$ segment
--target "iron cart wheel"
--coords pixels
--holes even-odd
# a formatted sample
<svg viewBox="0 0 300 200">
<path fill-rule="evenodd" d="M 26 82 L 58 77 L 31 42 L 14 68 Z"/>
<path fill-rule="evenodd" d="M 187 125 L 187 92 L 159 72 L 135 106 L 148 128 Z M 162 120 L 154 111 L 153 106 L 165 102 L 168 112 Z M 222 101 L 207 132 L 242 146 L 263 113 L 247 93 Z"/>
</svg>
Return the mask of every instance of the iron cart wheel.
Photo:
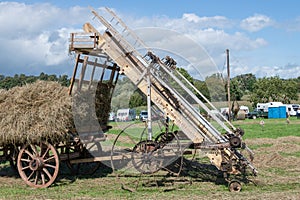
<svg viewBox="0 0 300 200">
<path fill-rule="evenodd" d="M 146 141 L 142 141 L 135 145 L 133 149 L 131 157 L 134 168 L 143 174 L 150 174 L 154 173 L 158 171 L 162 168 L 163 164 L 163 160 L 164 158 L 161 152 L 158 151 L 159 145 L 158 147 L 158 143 L 150 140 L 144 140 Z"/>
<path fill-rule="evenodd" d="M 164 156 L 164 162 L 162 168 L 163 169 L 173 174 L 178 176 L 180 173 L 182 169 L 183 165 L 183 149 L 185 149 L 184 145 L 181 144 L 176 131 L 174 132 L 164 132 L 159 134 L 155 139 L 155 141 L 159 146 L 161 152 Z"/>
<path fill-rule="evenodd" d="M 35 188 L 45 188 L 51 185 L 55 180 L 58 174 L 59 170 L 59 157 L 57 152 L 53 145 L 45 142 L 41 142 L 36 144 L 27 144 L 23 146 L 20 150 L 17 160 L 17 165 L 18 171 L 21 177 L 25 182 L 28 185 Z"/>
<path fill-rule="evenodd" d="M 242 188 L 242 186 L 240 182 L 236 180 L 233 180 L 229 182 L 229 191 L 232 192 L 240 192 Z"/>
</svg>

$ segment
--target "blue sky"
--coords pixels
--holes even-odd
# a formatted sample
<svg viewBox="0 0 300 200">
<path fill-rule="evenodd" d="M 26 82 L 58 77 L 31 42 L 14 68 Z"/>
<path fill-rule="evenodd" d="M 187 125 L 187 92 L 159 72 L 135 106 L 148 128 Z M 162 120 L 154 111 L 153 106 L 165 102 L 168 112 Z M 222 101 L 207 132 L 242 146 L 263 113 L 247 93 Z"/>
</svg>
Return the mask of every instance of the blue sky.
<svg viewBox="0 0 300 200">
<path fill-rule="evenodd" d="M 84 23 L 93 19 L 88 7 L 89 5 L 96 9 L 103 7 L 108 7 L 112 9 L 133 29 L 149 27 L 157 27 L 176 31 L 190 38 L 206 50 L 217 66 L 220 71 L 224 73 L 225 49 L 230 49 L 230 60 L 232 76 L 247 73 L 252 73 L 259 77 L 278 75 L 283 78 L 294 78 L 300 76 L 300 53 L 299 49 L 300 39 L 300 1 L 294 0 L 281 1 L 277 0 L 229 0 L 225 1 L 217 0 L 192 0 L 188 1 L 170 0 L 135 1 L 99 0 L 82 1 L 78 0 L 67 0 L 61 1 L 57 0 L 39 1 L 0 1 L 0 21 L 1 25 L 0 40 L 0 74 L 11 75 L 23 73 L 37 75 L 42 72 L 60 74 L 72 74 L 73 57 L 68 54 L 68 38 L 70 32 L 79 32 Z"/>
</svg>

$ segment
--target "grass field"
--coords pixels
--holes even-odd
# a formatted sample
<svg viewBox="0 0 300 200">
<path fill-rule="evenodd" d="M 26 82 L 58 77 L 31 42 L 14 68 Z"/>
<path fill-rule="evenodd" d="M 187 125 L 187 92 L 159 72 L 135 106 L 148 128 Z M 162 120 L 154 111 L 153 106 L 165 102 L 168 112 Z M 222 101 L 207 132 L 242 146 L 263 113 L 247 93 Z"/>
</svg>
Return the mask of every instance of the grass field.
<svg viewBox="0 0 300 200">
<path fill-rule="evenodd" d="M 58 180 L 50 187 L 46 189 L 33 189 L 25 185 L 15 172 L 10 168 L 8 162 L 1 163 L 0 168 L 0 199 L 172 199 L 277 199 L 300 199 L 300 119 L 291 118 L 289 123 L 284 119 L 264 119 L 264 126 L 260 125 L 261 119 L 238 121 L 233 122 L 235 126 L 240 127 L 245 130 L 245 134 L 244 138 L 246 142 L 253 150 L 255 154 L 254 164 L 258 169 L 259 173 L 257 177 L 252 178 L 254 183 L 243 185 L 243 190 L 239 193 L 230 193 L 226 185 L 218 181 L 219 176 L 218 171 L 207 163 L 207 159 L 203 158 L 199 158 L 199 163 L 189 167 L 185 166 L 182 170 L 187 170 L 182 177 L 165 177 L 165 172 L 159 172 L 150 176 L 115 177 L 110 169 L 106 167 L 102 167 L 92 176 L 73 176 L 63 163 L 62 163 Z M 131 192 L 121 187 L 124 181 L 137 187 L 135 192 Z"/>
</svg>

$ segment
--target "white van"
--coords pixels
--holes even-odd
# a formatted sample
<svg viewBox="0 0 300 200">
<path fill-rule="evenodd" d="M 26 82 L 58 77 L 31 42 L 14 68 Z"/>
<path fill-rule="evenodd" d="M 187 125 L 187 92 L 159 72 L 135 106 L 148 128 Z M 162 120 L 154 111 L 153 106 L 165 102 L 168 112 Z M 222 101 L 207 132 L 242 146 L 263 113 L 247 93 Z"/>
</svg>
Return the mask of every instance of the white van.
<svg viewBox="0 0 300 200">
<path fill-rule="evenodd" d="M 136 111 L 133 109 L 125 108 L 127 109 L 121 109 L 117 110 L 116 119 L 116 121 L 132 121 L 136 119 Z"/>
<path fill-rule="evenodd" d="M 294 109 L 292 104 L 285 104 L 286 108 L 286 112 L 291 116 L 296 116 L 297 114 L 297 113 Z"/>
</svg>

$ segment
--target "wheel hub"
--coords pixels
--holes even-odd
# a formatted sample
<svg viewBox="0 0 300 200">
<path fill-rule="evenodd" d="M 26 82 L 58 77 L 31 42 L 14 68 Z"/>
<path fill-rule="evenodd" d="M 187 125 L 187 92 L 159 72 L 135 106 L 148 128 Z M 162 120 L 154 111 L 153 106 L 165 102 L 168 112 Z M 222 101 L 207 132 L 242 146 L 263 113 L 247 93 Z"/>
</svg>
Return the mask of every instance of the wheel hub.
<svg viewBox="0 0 300 200">
<path fill-rule="evenodd" d="M 40 170 L 44 167 L 44 163 L 42 159 L 42 158 L 37 157 L 33 159 L 29 162 L 29 168 L 34 171 L 39 170 Z"/>
</svg>

